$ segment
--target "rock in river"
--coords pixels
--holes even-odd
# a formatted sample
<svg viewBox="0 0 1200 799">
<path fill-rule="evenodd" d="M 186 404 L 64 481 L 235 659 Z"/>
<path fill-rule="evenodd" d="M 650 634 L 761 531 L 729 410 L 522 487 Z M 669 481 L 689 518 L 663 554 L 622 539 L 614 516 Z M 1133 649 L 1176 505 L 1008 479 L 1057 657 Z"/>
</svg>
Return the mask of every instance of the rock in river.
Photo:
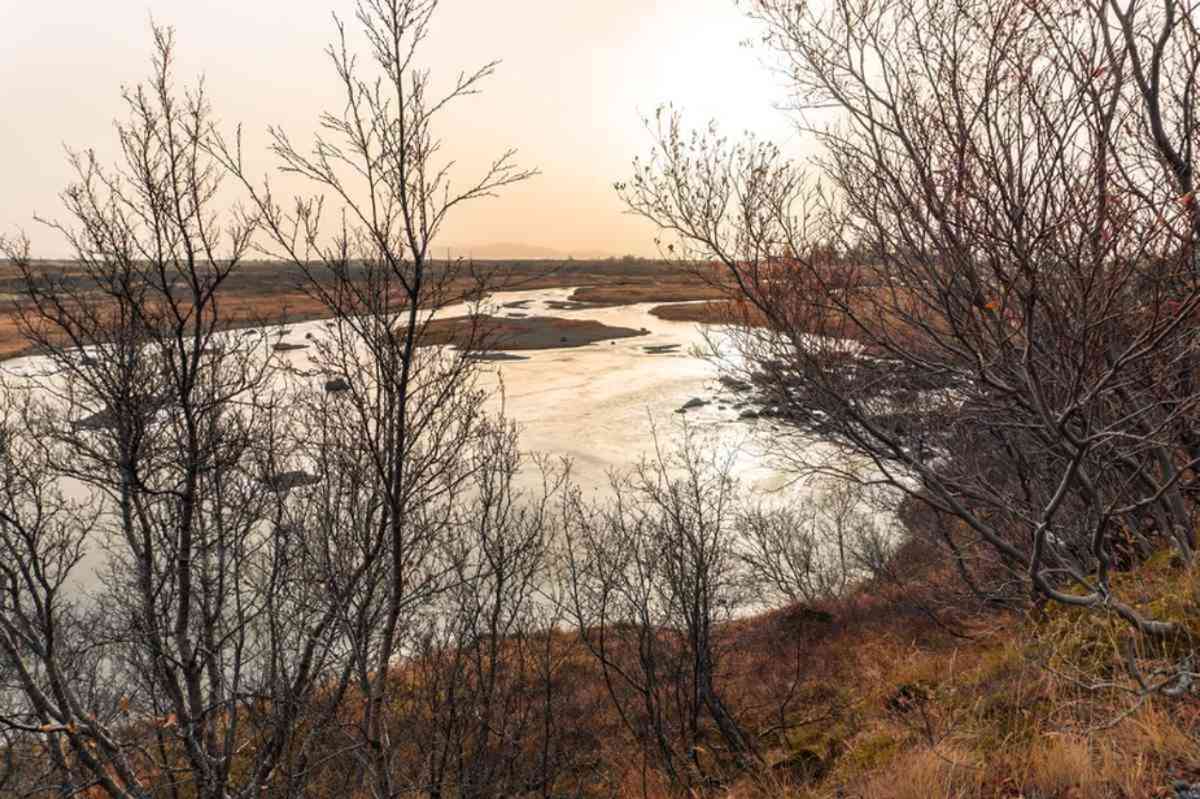
<svg viewBox="0 0 1200 799">
<path fill-rule="evenodd" d="M 676 411 L 678 413 L 684 413 L 688 410 L 705 406 L 709 404 L 708 401 L 698 398 L 692 398 Z"/>
</svg>

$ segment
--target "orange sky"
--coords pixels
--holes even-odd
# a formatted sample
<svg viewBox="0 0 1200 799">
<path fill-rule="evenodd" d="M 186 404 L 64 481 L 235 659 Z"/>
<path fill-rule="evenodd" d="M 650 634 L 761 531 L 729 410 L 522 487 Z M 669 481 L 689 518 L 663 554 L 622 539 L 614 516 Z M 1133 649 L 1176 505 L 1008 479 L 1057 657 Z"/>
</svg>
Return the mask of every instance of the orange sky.
<svg viewBox="0 0 1200 799">
<path fill-rule="evenodd" d="M 659 104 L 671 100 L 697 125 L 715 116 L 729 134 L 748 129 L 793 147 L 796 139 L 786 119 L 771 106 L 781 96 L 776 80 L 761 64 L 764 53 L 740 45 L 756 33 L 731 0 L 443 0 L 423 56 L 436 81 L 496 57 L 504 62 L 481 96 L 466 99 L 442 120 L 446 150 L 460 161 L 464 181 L 489 156 L 511 146 L 519 148 L 521 163 L 539 168 L 543 175 L 496 198 L 463 208 L 446 226 L 440 243 L 461 245 L 518 242 L 571 251 L 653 254 L 654 230 L 623 212 L 610 184 L 628 177 L 630 158 L 646 150 L 649 139 L 640 121 Z M 0 231 L 27 230 L 40 258 L 68 255 L 58 235 L 32 222 L 31 215 L 60 216 L 57 194 L 70 178 L 62 146 L 93 147 L 104 157 L 114 154 L 113 118 L 121 112 L 118 88 L 146 75 L 150 48 L 148 16 L 177 28 L 180 79 L 204 74 L 214 109 L 227 126 L 242 122 L 255 171 L 266 172 L 274 163 L 264 151 L 266 125 L 280 124 L 298 141 L 305 141 L 320 110 L 341 108 L 335 80 L 322 53 L 332 30 L 330 10 L 353 16 L 348 0 L 110 0 L 70 4 L 44 2 L 0 2 L 0 96 L 6 119 L 0 127 Z"/>
</svg>

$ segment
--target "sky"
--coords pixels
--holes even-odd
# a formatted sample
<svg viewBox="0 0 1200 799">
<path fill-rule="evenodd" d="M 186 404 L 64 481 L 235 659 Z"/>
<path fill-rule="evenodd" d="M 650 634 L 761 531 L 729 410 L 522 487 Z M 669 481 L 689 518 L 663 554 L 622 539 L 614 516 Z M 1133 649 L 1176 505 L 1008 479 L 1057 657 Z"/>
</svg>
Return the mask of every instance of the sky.
<svg viewBox="0 0 1200 799">
<path fill-rule="evenodd" d="M 503 62 L 480 95 L 463 100 L 442 119 L 440 131 L 464 182 L 493 155 L 515 146 L 521 165 L 539 168 L 541 176 L 461 210 L 447 223 L 438 244 L 468 247 L 503 242 L 531 244 L 569 252 L 651 255 L 654 251 L 654 227 L 624 212 L 611 184 L 629 176 L 632 157 L 649 150 L 651 139 L 642 122 L 660 104 L 671 102 L 696 126 L 715 118 L 730 135 L 749 130 L 786 146 L 796 134 L 774 104 L 783 94 L 760 49 L 744 46 L 757 32 L 732 0 L 443 0 L 419 60 L 432 71 L 434 84 L 495 58 Z M 125 0 L 49 2 L 0 1 L 0 106 L 6 110 L 0 129 L 0 232 L 23 230 L 32 238 L 36 257 L 67 257 L 70 253 L 59 235 L 33 221 L 33 215 L 62 218 L 58 194 L 72 179 L 63 147 L 92 148 L 107 162 L 115 157 L 114 119 L 122 114 L 119 88 L 147 77 L 151 50 L 150 17 L 177 30 L 177 77 L 187 84 L 202 75 L 217 118 L 225 129 L 242 124 L 251 171 L 267 175 L 276 163 L 266 150 L 268 124 L 280 125 L 297 142 L 310 138 L 320 111 L 342 109 L 336 78 L 323 51 L 333 35 L 332 12 L 352 21 L 354 4 L 349 0 Z"/>
</svg>

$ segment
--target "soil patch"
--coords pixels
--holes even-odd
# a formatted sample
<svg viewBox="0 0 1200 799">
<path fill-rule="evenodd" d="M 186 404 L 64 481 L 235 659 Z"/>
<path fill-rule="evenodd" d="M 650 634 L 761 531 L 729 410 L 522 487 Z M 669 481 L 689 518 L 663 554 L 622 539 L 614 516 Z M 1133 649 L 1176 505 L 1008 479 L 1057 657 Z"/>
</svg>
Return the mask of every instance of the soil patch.
<svg viewBox="0 0 1200 799">
<path fill-rule="evenodd" d="M 473 338 L 477 341 L 471 348 L 485 351 L 508 350 L 534 350 L 581 347 L 597 342 L 645 335 L 644 331 L 606 325 L 595 320 L 552 317 L 533 317 L 518 319 L 485 316 L 479 318 L 461 317 L 434 321 L 430 324 L 422 341 L 424 345 L 450 344 L 462 347 Z"/>
<path fill-rule="evenodd" d="M 530 357 L 516 355 L 504 352 L 485 351 L 473 353 L 467 356 L 473 360 L 491 362 L 526 361 Z"/>
<path fill-rule="evenodd" d="M 459 262 L 438 262 L 430 265 L 429 282 L 439 288 L 431 293 L 437 304 L 450 304 L 476 295 L 478 285 L 473 273 L 485 273 L 489 290 L 496 292 L 584 286 L 604 302 L 573 296 L 565 310 L 582 310 L 581 301 L 596 305 L 619 305 L 653 301 L 663 302 L 705 298 L 710 289 L 674 264 L 638 259 L 612 259 L 608 260 L 530 261 L 475 261 L 470 275 Z M 304 287 L 307 279 L 302 270 L 290 263 L 247 262 L 224 282 L 219 292 L 222 329 L 260 328 L 282 322 L 292 323 L 329 317 L 330 311 Z M 16 306 L 24 302 L 23 281 L 15 265 L 0 258 L 0 294 L 12 296 L 13 301 L 0 308 L 0 359 L 35 354 L 17 324 Z M 78 262 L 43 260 L 35 262 L 34 270 L 73 291 L 88 294 L 96 285 Z M 506 302 L 508 310 L 528 309 L 530 300 Z M 395 301 L 403 302 L 398 289 Z"/>
</svg>

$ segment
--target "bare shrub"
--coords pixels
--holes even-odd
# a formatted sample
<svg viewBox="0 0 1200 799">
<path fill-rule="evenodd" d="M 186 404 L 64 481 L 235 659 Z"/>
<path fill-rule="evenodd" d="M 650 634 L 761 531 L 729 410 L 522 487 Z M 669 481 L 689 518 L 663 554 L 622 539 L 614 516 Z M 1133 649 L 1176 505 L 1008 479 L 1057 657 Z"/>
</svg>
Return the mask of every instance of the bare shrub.
<svg viewBox="0 0 1200 799">
<path fill-rule="evenodd" d="M 868 488 L 858 482 L 823 480 L 811 486 L 809 495 L 801 505 L 760 506 L 741 512 L 739 520 L 740 556 L 746 565 L 750 585 L 757 591 L 766 590 L 784 601 L 810 603 L 838 597 L 865 578 L 877 575 L 890 559 L 901 534 L 886 509 L 871 501 Z"/>
<path fill-rule="evenodd" d="M 284 165 L 343 201 L 346 223 L 324 244 L 320 200 L 301 201 L 288 213 L 242 172 L 240 141 L 229 146 L 212 126 L 202 90 L 177 97 L 171 75 L 172 35 L 157 27 L 153 81 L 126 94 L 132 121 L 118 128 L 124 161 L 110 172 L 87 153 L 72 156 L 80 180 L 62 195 L 74 223 L 55 226 L 76 249 L 80 274 L 44 275 L 22 240 L 0 242 L 25 276 L 22 329 L 49 368 L 12 379 L 2 477 L 7 505 L 0 520 L 0 672 L 5 678 L 0 730 L 17 742 L 5 751 L 45 751 L 63 793 L 98 791 L 110 796 L 305 796 L 315 786 L 390 797 L 407 790 L 481 797 L 548 789 L 559 767 L 549 635 L 537 635 L 554 617 L 537 601 L 547 534 L 545 497 L 514 488 L 521 465 L 514 431 L 488 413 L 472 352 L 484 331 L 468 324 L 455 352 L 426 345 L 425 326 L 472 274 L 470 265 L 433 268 L 430 246 L 449 210 L 530 175 L 503 154 L 478 182 L 452 195 L 431 122 L 449 101 L 474 93 L 495 64 L 461 77 L 444 97 L 431 97 L 427 74 L 412 63 L 438 3 L 369 1 L 356 8 L 382 81 L 360 75 L 343 30 L 330 55 L 348 97 L 345 115 L 322 117 L 325 133 L 310 158 L 275 131 L 274 150 Z M 312 371 L 289 368 L 263 336 L 224 333 L 220 289 L 253 246 L 291 260 L 309 277 L 307 288 L 330 312 L 329 333 L 311 344 Z M 250 194 L 250 208 L 223 225 L 215 209 L 222 176 L 228 173 Z M 415 742 L 394 731 L 406 722 L 423 733 Z M 547 477 L 543 494 L 558 490 L 560 477 Z"/>
<path fill-rule="evenodd" d="M 95 789 L 115 798 L 171 789 L 206 798 L 255 793 L 273 781 L 281 764 L 310 745 L 319 728 L 298 723 L 329 679 L 332 610 L 312 607 L 295 588 L 291 543 L 267 524 L 278 501 L 270 471 L 262 471 L 277 430 L 276 393 L 258 342 L 225 337 L 217 293 L 248 251 L 254 218 L 222 223 L 212 207 L 222 173 L 204 150 L 209 109 L 202 90 L 179 97 L 172 82 L 172 32 L 155 27 L 156 56 L 151 81 L 124 93 L 130 120 L 118 126 L 123 161 L 110 171 L 89 152 L 71 155 L 79 180 L 62 194 L 71 223 L 52 223 L 75 248 L 79 273 L 47 279 L 20 241 L 4 246 L 25 277 L 20 322 L 48 368 L 10 379 L 3 473 L 7 509 L 0 533 L 4 577 L 0 616 L 0 655 L 16 676 L 20 705 L 2 721 L 6 729 L 23 731 L 48 752 L 64 795 Z"/>
<path fill-rule="evenodd" d="M 479 365 L 472 357 L 487 331 L 473 312 L 451 351 L 435 346 L 429 325 L 470 280 L 472 297 L 489 291 L 488 277 L 468 264 L 433 264 L 430 248 L 446 218 L 457 206 L 488 196 L 535 173 L 516 167 L 512 150 L 504 152 L 474 181 L 452 188 L 449 158 L 443 161 L 436 125 L 447 106 L 477 92 L 496 67 L 495 61 L 460 75 L 440 94 L 418 60 L 438 4 L 432 0 L 361 0 L 354 15 L 369 45 L 367 68 L 350 52 L 343 22 L 328 53 L 347 103 L 341 113 L 325 113 L 312 150 L 296 148 L 283 130 L 271 129 L 272 147 L 282 170 L 306 179 L 323 195 L 280 205 L 269 182 L 257 184 L 245 173 L 239 136 L 231 142 L 215 134 L 210 148 L 246 190 L 267 234 L 263 252 L 296 265 L 307 277 L 303 288 L 327 309 L 332 325 L 312 346 L 310 378 L 340 382 L 338 393 L 311 391 L 305 404 L 304 441 L 297 444 L 321 481 L 305 510 L 305 523 L 322 544 L 347 607 L 338 620 L 346 648 L 346 676 L 362 700 L 362 712 L 346 726 L 358 773 L 349 777 L 353 789 L 388 798 L 403 790 L 489 795 L 514 785 L 518 755 L 525 752 L 530 706 L 504 707 L 512 694 L 503 670 L 532 665 L 518 642 L 532 630 L 532 593 L 539 569 L 542 528 L 511 509 L 515 443 L 482 409 L 490 394 L 479 384 Z M 391 730 L 396 708 L 426 734 L 413 742 Z M 325 195 L 341 205 L 338 223 L 326 228 Z"/>
<path fill-rule="evenodd" d="M 735 485 L 720 454 L 703 452 L 704 445 L 693 431 L 685 430 L 685 441 L 676 452 L 660 452 L 629 474 L 613 476 L 611 504 L 591 506 L 577 497 L 568 505 L 565 527 L 565 594 L 568 611 L 580 630 L 583 643 L 599 665 L 611 699 L 622 720 L 652 763 L 677 785 L 697 785 L 721 777 L 718 769 L 746 765 L 756 757 L 753 741 L 742 728 L 733 709 L 726 706 L 720 691 L 722 651 L 715 628 L 746 604 L 737 553 Z M 717 743 L 725 757 L 713 759 Z"/>
</svg>

